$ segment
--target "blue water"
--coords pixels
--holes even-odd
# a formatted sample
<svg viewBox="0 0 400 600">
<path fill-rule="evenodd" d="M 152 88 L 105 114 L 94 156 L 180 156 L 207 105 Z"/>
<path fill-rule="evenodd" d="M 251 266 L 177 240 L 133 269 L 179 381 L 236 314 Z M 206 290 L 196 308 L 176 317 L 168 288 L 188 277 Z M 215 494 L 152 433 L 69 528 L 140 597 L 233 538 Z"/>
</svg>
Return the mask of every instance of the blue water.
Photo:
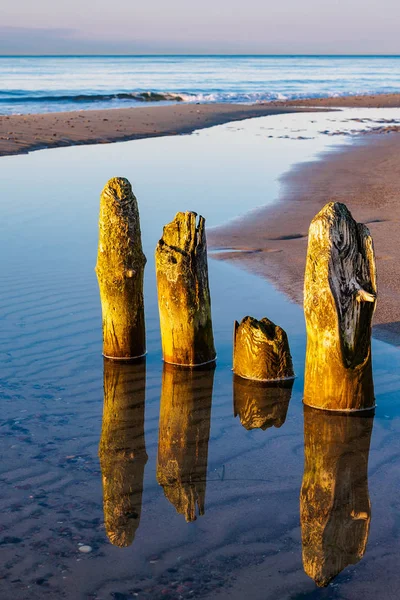
<svg viewBox="0 0 400 600">
<path fill-rule="evenodd" d="M 368 546 L 361 561 L 344 569 L 328 588 L 319 590 L 303 570 L 299 495 L 303 473 L 303 413 L 302 400 L 305 338 L 303 311 L 264 280 L 209 256 L 209 270 L 214 332 L 218 358 L 214 379 L 211 414 L 203 409 L 209 455 L 205 475 L 205 514 L 188 524 L 157 482 L 158 448 L 163 436 L 159 422 L 160 402 L 166 400 L 168 388 L 162 384 L 162 365 L 153 252 L 164 226 L 178 210 L 193 209 L 206 216 L 208 229 L 278 196 L 278 178 L 290 164 L 311 159 L 333 139 L 319 137 L 298 142 L 284 137 L 270 138 L 267 128 L 279 116 L 201 130 L 198 134 L 51 150 L 0 158 L 0 263 L 2 278 L 0 305 L 0 434 L 1 450 L 0 473 L 0 600 L 200 600 L 360 600 L 397 600 L 399 584 L 400 390 L 400 350 L 374 339 L 373 352 L 376 407 L 369 458 L 369 493 L 373 509 Z M 145 272 L 145 303 L 147 338 L 145 415 L 133 390 L 148 459 L 141 471 L 124 470 L 128 488 L 141 499 L 136 505 L 138 525 L 133 542 L 123 549 L 113 544 L 106 531 L 102 484 L 105 472 L 97 457 L 102 425 L 103 401 L 103 370 L 100 303 L 94 267 L 97 254 L 99 194 L 107 179 L 114 175 L 128 176 L 139 201 L 143 247 L 148 260 Z M 233 321 L 247 315 L 269 317 L 287 330 L 297 376 L 283 426 L 247 431 L 241 424 L 234 402 L 237 388 L 231 374 Z M 336 533 L 327 549 L 341 550 L 348 520 L 335 519 Z M 337 479 L 348 480 L 348 458 L 339 453 Z M 344 511 L 340 502 L 327 509 L 340 517 L 354 498 L 343 498 Z M 90 545 L 93 552 L 82 555 L 79 544 Z M 114 512 L 118 515 L 120 497 L 115 494 Z M 189 460 L 197 446 L 187 444 Z M 298 122 L 304 115 L 289 115 Z M 143 371 L 139 386 L 145 385 Z"/>
<path fill-rule="evenodd" d="M 141 105 L 145 102 L 259 102 L 282 99 L 396 92 L 400 91 L 400 56 L 169 56 L 138 56 L 4 57 L 0 58 L 0 114 L 29 113 Z"/>
</svg>

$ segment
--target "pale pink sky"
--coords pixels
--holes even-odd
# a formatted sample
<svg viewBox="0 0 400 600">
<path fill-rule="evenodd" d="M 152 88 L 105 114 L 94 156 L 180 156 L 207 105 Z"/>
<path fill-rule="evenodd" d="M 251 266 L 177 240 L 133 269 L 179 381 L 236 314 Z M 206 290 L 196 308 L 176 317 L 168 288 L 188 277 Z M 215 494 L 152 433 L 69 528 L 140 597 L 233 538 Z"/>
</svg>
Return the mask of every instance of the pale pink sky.
<svg viewBox="0 0 400 600">
<path fill-rule="evenodd" d="M 0 54 L 60 53 L 287 53 L 400 53 L 400 38 L 398 30 L 400 19 L 400 2 L 394 0 L 189 0 L 0 0 Z"/>
</svg>

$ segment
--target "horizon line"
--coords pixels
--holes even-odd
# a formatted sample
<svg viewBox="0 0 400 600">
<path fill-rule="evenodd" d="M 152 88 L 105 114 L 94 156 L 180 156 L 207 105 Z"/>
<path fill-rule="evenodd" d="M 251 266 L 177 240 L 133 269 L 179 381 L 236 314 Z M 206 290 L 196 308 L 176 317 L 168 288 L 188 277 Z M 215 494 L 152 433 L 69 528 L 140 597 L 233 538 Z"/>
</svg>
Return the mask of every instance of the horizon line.
<svg viewBox="0 0 400 600">
<path fill-rule="evenodd" d="M 275 54 L 271 53 L 180 53 L 162 53 L 158 52 L 156 53 L 82 53 L 67 54 L 63 53 L 57 54 L 52 53 L 38 54 L 0 54 L 0 58 L 54 58 L 107 57 L 131 57 L 135 58 L 146 57 L 217 57 L 221 58 L 244 57 L 280 57 L 284 58 L 297 57 L 321 57 L 344 58 L 367 57 L 400 58 L 400 53 L 395 54 L 379 53 L 355 53 L 351 54 L 345 53 L 289 53 L 286 54 L 280 53 Z"/>
</svg>

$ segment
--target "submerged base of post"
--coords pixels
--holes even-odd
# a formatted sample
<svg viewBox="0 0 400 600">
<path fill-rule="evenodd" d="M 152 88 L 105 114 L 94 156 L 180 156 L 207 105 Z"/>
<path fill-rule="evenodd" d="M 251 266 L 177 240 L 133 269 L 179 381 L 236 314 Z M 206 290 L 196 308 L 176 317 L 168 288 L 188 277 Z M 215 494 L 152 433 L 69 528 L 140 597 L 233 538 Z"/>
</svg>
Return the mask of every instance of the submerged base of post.
<svg viewBox="0 0 400 600">
<path fill-rule="evenodd" d="M 313 409 L 340 414 L 359 413 L 370 411 L 375 411 L 376 407 L 375 401 L 371 406 L 364 408 L 327 408 L 319 406 L 313 405 L 307 402 L 303 398 L 303 405 Z"/>
<path fill-rule="evenodd" d="M 127 357 L 121 357 L 109 356 L 103 353 L 103 357 L 108 360 L 112 361 L 125 362 L 138 362 L 142 360 L 147 354 L 147 352 L 144 352 L 146 353 L 137 356 Z"/>
</svg>

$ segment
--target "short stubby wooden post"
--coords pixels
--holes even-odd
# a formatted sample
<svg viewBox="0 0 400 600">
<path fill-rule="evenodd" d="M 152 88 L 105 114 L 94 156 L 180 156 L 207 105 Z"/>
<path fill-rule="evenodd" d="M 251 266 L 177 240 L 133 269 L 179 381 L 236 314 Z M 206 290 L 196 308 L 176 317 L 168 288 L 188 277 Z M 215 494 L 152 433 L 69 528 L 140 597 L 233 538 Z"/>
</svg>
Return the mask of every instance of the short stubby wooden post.
<svg viewBox="0 0 400 600">
<path fill-rule="evenodd" d="M 306 573 L 321 587 L 325 586 L 347 566 L 358 562 L 364 556 L 369 534 L 371 511 L 368 484 L 368 463 L 370 443 L 374 417 L 374 410 L 356 413 L 333 413 L 304 406 L 304 444 L 305 464 L 300 499 L 300 513 L 301 521 L 303 566 Z"/>
<path fill-rule="evenodd" d="M 236 320 L 234 325 L 233 356 L 233 370 L 235 374 L 247 379 L 262 381 L 272 381 L 290 379 L 294 378 L 294 372 L 287 335 L 283 329 L 265 317 L 259 321 L 252 317 L 246 316 L 239 325 Z"/>
<path fill-rule="evenodd" d="M 207 260 L 207 250 L 204 218 L 200 215 L 197 223 L 197 214 L 193 212 L 178 212 L 173 221 L 164 227 L 162 237 L 157 246 L 155 254 L 163 359 L 168 363 L 189 366 L 197 366 L 215 361 L 216 356 L 213 336 Z"/>
<path fill-rule="evenodd" d="M 212 395 L 215 364 L 199 369 L 188 369 L 165 363 L 163 369 L 160 409 L 159 433 L 157 467 L 157 481 L 163 488 L 165 496 L 174 506 L 177 512 L 185 516 L 186 521 L 190 522 L 196 520 L 196 505 L 200 516 L 205 512 L 205 501 Z"/>
<path fill-rule="evenodd" d="M 374 408 L 374 396 L 364 392 L 372 387 L 371 336 L 371 324 L 376 302 L 376 273 L 374 252 L 372 239 L 366 226 L 356 222 L 344 204 L 330 202 L 312 220 L 310 226 L 304 288 L 304 306 L 307 334 L 307 344 L 305 376 L 304 403 L 310 406 L 329 410 L 350 411 Z"/>
<path fill-rule="evenodd" d="M 146 350 L 143 288 L 144 269 L 146 261 L 142 248 L 140 224 L 138 206 L 129 181 L 123 178 L 114 178 L 108 181 L 101 194 L 99 225 L 99 240 L 96 270 L 100 291 L 103 327 L 103 355 L 108 358 L 123 360 L 130 360 L 144 355 Z"/>
<path fill-rule="evenodd" d="M 129 546 L 133 541 L 140 521 L 142 501 L 144 470 L 147 460 L 144 433 L 144 422 L 146 367 L 145 359 L 133 364 L 110 361 L 104 358 L 104 399 L 102 429 L 99 450 L 99 454 L 103 486 L 103 507 L 106 533 L 112 544 L 121 547 Z"/>
<path fill-rule="evenodd" d="M 239 416 L 242 426 L 248 430 L 259 428 L 265 430 L 273 426 L 279 428 L 285 423 L 288 408 L 291 397 L 294 379 L 284 381 L 265 383 L 263 382 L 253 381 L 234 375 L 233 382 L 234 416 Z"/>
</svg>

